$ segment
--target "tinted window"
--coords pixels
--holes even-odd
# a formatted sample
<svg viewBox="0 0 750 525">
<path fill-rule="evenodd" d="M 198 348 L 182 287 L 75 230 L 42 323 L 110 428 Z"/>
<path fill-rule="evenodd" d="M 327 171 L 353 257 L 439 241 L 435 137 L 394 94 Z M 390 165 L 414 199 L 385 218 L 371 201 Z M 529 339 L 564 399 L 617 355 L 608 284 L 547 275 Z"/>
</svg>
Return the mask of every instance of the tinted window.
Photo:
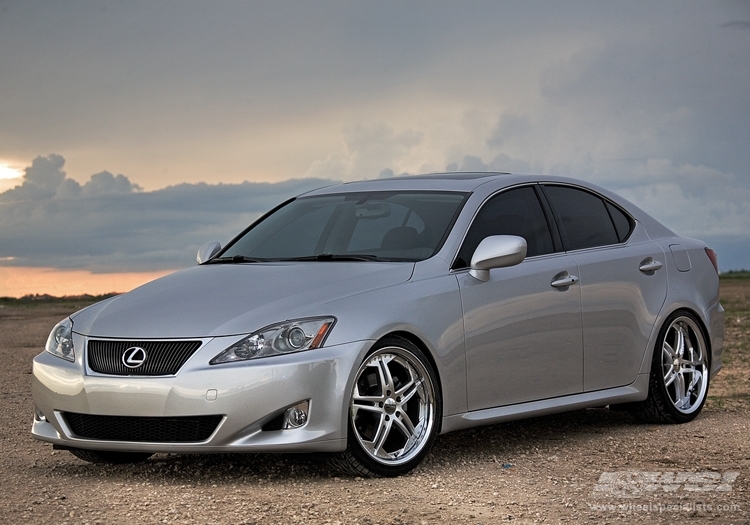
<svg viewBox="0 0 750 525">
<path fill-rule="evenodd" d="M 544 213 L 533 187 L 525 187 L 507 191 L 493 197 L 484 204 L 478 213 L 467 234 L 456 261 L 455 268 L 461 268 L 468 267 L 474 252 L 481 241 L 488 236 L 497 235 L 517 235 L 527 240 L 527 257 L 550 253 L 554 251 L 552 239 Z"/>
<path fill-rule="evenodd" d="M 614 225 L 603 200 L 597 196 L 579 189 L 562 186 L 545 186 L 545 193 L 556 216 L 561 237 L 566 250 L 574 250 L 619 243 L 619 239 Z"/>
<path fill-rule="evenodd" d="M 605 202 L 607 209 L 609 212 L 613 222 L 620 242 L 624 242 L 631 232 L 633 224 L 626 214 L 618 208 L 608 202 Z"/>
<path fill-rule="evenodd" d="M 401 232 L 405 232 L 407 228 L 413 229 L 417 234 L 423 234 L 425 225 L 422 220 L 407 207 L 393 203 L 390 207 L 390 215 L 370 220 L 358 220 L 348 247 L 349 252 L 358 252 L 377 249 L 383 245 L 384 233 L 398 228 Z M 391 246 L 396 242 L 391 240 Z M 389 241 L 386 240 L 386 248 Z"/>
<path fill-rule="evenodd" d="M 290 202 L 256 224 L 227 248 L 221 258 L 241 256 L 262 260 L 278 260 L 321 256 L 365 255 L 385 260 L 414 261 L 425 259 L 433 255 L 441 245 L 467 197 L 462 193 L 436 192 L 371 192 L 303 197 Z"/>
<path fill-rule="evenodd" d="M 313 253 L 326 225 L 330 220 L 336 208 L 329 206 L 311 207 L 304 213 L 289 216 L 283 224 L 277 224 L 278 229 L 273 234 L 255 238 L 257 244 L 252 247 L 252 253 L 262 253 L 264 257 L 283 258 L 293 257 L 300 253 Z M 235 249 L 228 254 L 233 255 L 239 254 L 246 255 L 249 251 L 245 253 Z M 294 238 L 294 242 L 289 241 Z"/>
</svg>

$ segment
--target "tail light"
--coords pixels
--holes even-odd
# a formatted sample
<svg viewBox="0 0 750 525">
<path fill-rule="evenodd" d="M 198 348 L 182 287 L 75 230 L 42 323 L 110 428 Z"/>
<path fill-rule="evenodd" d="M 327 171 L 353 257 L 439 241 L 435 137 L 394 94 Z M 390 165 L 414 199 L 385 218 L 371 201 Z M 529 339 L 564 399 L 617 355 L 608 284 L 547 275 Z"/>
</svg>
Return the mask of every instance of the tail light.
<svg viewBox="0 0 750 525">
<path fill-rule="evenodd" d="M 709 248 L 705 248 L 706 253 L 717 273 L 717 275 L 719 271 L 718 268 L 718 258 L 716 252 Z"/>
</svg>

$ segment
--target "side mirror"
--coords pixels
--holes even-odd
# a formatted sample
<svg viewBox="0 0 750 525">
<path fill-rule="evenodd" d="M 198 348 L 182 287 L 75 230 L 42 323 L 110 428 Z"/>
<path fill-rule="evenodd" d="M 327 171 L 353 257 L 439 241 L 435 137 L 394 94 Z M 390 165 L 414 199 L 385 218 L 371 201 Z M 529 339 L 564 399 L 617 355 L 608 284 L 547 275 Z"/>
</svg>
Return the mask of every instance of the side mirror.
<svg viewBox="0 0 750 525">
<path fill-rule="evenodd" d="M 490 276 L 489 270 L 495 268 L 507 267 L 516 265 L 523 261 L 526 256 L 527 250 L 527 243 L 525 239 L 517 236 L 504 235 L 488 236 L 480 242 L 472 257 L 469 274 L 473 277 L 481 281 L 488 281 Z"/>
<path fill-rule="evenodd" d="M 202 264 L 213 258 L 221 249 L 221 244 L 215 241 L 203 244 L 200 248 L 197 254 L 197 263 Z"/>
</svg>

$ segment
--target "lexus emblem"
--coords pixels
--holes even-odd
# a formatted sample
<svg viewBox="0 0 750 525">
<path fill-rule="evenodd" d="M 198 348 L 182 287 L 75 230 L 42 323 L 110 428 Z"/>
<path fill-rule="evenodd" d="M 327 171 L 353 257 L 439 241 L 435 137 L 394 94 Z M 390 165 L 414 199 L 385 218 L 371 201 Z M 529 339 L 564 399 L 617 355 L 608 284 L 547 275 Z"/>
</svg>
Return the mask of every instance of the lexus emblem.
<svg viewBox="0 0 750 525">
<path fill-rule="evenodd" d="M 146 351 L 140 347 L 131 347 L 126 349 L 122 356 L 122 362 L 126 367 L 134 369 L 139 367 L 143 365 L 147 357 Z"/>
</svg>

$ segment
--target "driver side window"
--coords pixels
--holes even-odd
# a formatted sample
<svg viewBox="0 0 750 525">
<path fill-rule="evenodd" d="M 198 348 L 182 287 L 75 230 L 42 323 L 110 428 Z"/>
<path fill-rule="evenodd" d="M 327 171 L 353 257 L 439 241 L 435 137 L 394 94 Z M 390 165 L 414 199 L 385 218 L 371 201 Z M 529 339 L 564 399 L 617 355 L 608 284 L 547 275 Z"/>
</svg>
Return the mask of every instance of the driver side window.
<svg viewBox="0 0 750 525">
<path fill-rule="evenodd" d="M 522 237 L 527 241 L 527 258 L 554 252 L 554 247 L 551 234 L 542 207 L 532 186 L 526 186 L 504 192 L 492 197 L 482 206 L 469 229 L 454 265 L 455 269 L 469 267 L 472 255 L 481 241 L 488 236 L 497 235 L 514 235 Z"/>
</svg>

